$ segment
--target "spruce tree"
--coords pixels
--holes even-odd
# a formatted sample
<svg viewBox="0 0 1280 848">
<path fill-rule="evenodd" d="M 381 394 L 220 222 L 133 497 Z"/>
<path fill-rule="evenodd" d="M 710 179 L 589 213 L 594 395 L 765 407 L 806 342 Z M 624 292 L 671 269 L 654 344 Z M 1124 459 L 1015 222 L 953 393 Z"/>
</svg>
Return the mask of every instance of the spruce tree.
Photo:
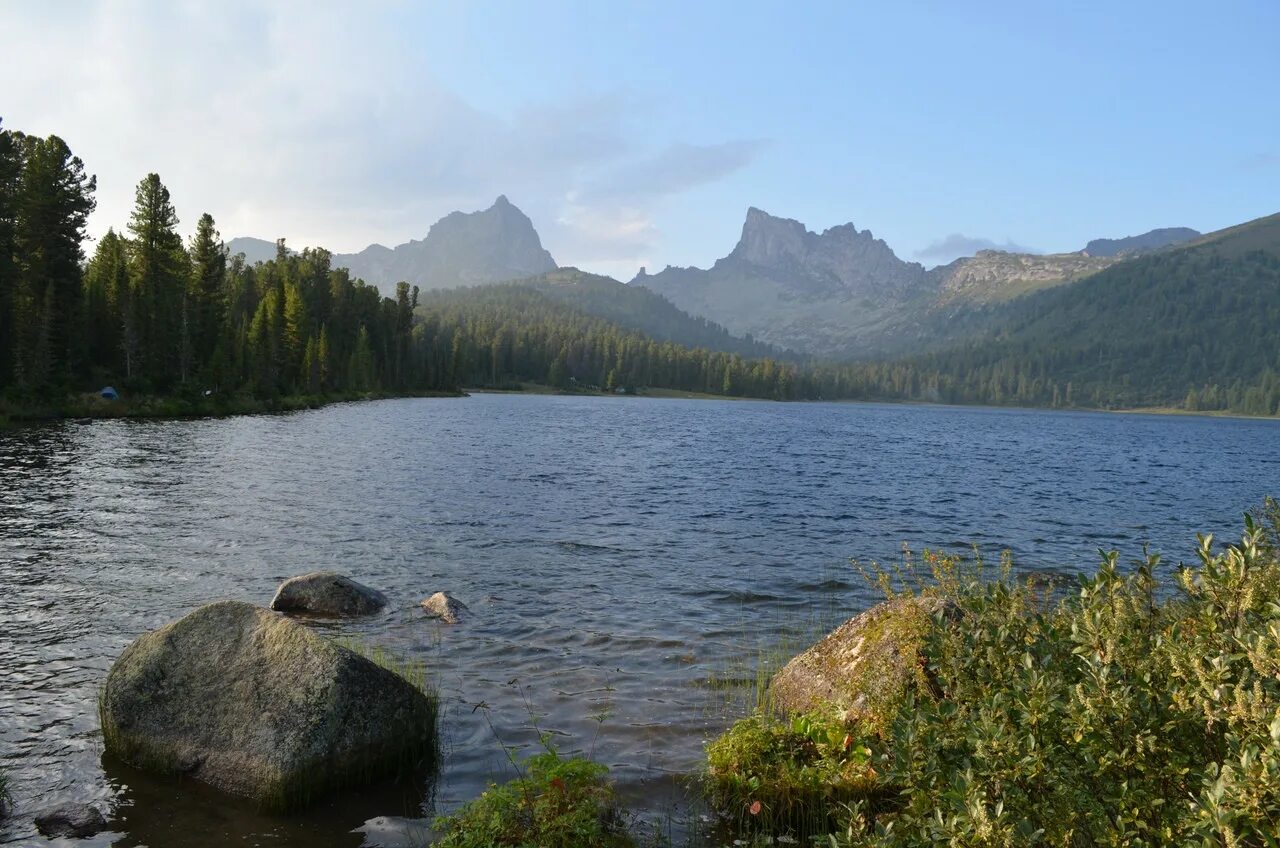
<svg viewBox="0 0 1280 848">
<path fill-rule="evenodd" d="M 87 219 L 96 204 L 92 197 L 97 179 L 86 174 L 81 160 L 73 155 L 63 139 L 52 135 L 44 139 L 20 136 L 22 166 L 18 186 L 13 228 L 13 247 L 17 262 L 13 298 L 13 339 L 16 382 L 31 387 L 67 382 L 73 375 L 72 368 L 82 358 L 78 349 L 82 295 L 82 247 Z"/>
<path fill-rule="evenodd" d="M 178 219 L 168 191 L 157 174 L 151 173 L 140 182 L 136 190 L 135 206 L 130 222 L 130 279 L 137 322 L 141 375 L 162 389 L 169 387 L 179 375 L 181 353 L 184 293 L 189 272 L 188 261 L 176 228 Z"/>
<path fill-rule="evenodd" d="M 191 270 L 187 301 L 192 353 L 197 368 L 211 364 L 223 333 L 226 309 L 227 252 L 216 229 L 213 217 L 207 212 L 200 217 L 190 248 Z"/>
</svg>

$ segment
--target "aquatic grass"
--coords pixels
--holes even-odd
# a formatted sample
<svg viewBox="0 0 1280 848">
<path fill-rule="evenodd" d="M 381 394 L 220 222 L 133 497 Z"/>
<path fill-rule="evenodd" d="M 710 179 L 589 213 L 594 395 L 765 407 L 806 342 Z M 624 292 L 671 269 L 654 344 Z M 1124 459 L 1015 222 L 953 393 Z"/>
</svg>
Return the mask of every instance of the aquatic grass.
<svg viewBox="0 0 1280 848">
<path fill-rule="evenodd" d="M 397 675 L 432 700 L 437 698 L 435 687 L 429 684 L 426 664 L 420 660 L 405 656 L 377 644 L 371 644 L 355 636 L 349 635 L 332 639 L 335 644 L 352 652 Z"/>
<path fill-rule="evenodd" d="M 13 800 L 10 787 L 10 781 L 8 775 L 5 771 L 0 770 L 0 819 L 7 816 L 12 806 Z"/>
</svg>

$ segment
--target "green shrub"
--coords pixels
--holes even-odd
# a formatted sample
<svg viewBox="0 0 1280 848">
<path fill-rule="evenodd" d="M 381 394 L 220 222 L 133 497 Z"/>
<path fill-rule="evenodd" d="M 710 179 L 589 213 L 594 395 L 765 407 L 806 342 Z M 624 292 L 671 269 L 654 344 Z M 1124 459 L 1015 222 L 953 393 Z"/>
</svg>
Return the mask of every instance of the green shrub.
<svg viewBox="0 0 1280 848">
<path fill-rule="evenodd" d="M 739 828 L 768 834 L 798 831 L 810 833 L 826 831 L 835 821 L 830 818 L 840 805 L 873 794 L 878 786 L 866 729 L 816 712 L 784 720 L 763 709 L 735 724 L 729 731 L 708 745 L 707 799 L 712 808 Z"/>
<path fill-rule="evenodd" d="M 597 848 L 631 848 L 635 843 L 628 834 L 613 789 L 607 781 L 607 767 L 581 758 L 564 758 L 548 745 L 545 750 L 525 760 L 522 776 L 505 784 L 495 785 L 452 815 L 437 818 L 434 827 L 443 833 L 438 845 L 448 848 Z"/>
<path fill-rule="evenodd" d="M 1273 537 L 1249 520 L 1242 542 L 1215 555 L 1210 538 L 1201 538 L 1198 566 L 1178 569 L 1175 588 L 1160 583 L 1160 557 L 1152 555 L 1125 572 L 1114 553 L 1106 554 L 1096 574 L 1081 580 L 1077 593 L 1056 602 L 1015 581 L 966 582 L 954 593 L 963 616 L 929 636 L 925 651 L 940 698 L 911 700 L 899 709 L 887 737 L 882 782 L 893 795 L 851 802 L 844 828 L 829 840 L 839 846 L 1171 845 L 1275 846 L 1280 828 L 1280 571 Z"/>
</svg>

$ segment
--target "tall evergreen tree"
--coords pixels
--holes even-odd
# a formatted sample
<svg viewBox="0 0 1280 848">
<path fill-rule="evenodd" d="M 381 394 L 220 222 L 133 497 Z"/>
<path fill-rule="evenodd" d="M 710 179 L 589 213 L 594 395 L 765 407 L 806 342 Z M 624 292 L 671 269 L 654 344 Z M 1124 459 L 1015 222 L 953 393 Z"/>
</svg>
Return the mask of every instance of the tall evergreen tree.
<svg viewBox="0 0 1280 848">
<path fill-rule="evenodd" d="M 190 247 L 191 269 L 187 301 L 192 355 L 195 362 L 201 365 L 211 364 L 222 337 L 226 311 L 227 252 L 216 229 L 213 217 L 206 212 L 200 218 Z"/>
<path fill-rule="evenodd" d="M 61 138 L 52 135 L 44 139 L 21 135 L 21 166 L 13 225 L 13 249 L 17 262 L 12 301 L 15 382 L 29 387 L 68 382 L 81 356 L 78 349 L 82 294 L 81 263 L 86 221 L 94 206 L 95 178 L 86 174 L 82 163 Z"/>
<path fill-rule="evenodd" d="M 157 174 L 151 173 L 140 182 L 136 190 L 135 206 L 130 222 L 130 278 L 138 324 L 138 343 L 143 376 L 160 388 L 168 387 L 180 375 L 184 297 L 189 270 L 187 257 L 176 229 L 178 219 L 168 191 Z"/>
</svg>

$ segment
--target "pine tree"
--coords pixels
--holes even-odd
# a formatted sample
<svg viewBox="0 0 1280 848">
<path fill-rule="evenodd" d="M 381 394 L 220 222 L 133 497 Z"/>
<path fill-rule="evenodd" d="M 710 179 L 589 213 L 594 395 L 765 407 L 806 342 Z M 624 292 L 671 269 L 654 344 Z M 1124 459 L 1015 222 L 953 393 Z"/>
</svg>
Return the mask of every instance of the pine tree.
<svg viewBox="0 0 1280 848">
<path fill-rule="evenodd" d="M 86 175 L 81 159 L 73 156 L 63 140 L 52 135 L 44 139 L 27 136 L 20 137 L 22 164 L 14 219 L 13 246 L 18 263 L 13 299 L 15 381 L 32 387 L 69 380 L 79 359 L 82 295 L 81 248 L 87 220 L 95 205 L 92 195 L 96 187 L 96 178 Z"/>
<path fill-rule="evenodd" d="M 21 153 L 18 135 L 0 126 L 0 390 L 4 389 L 14 377 L 14 340 L 15 336 L 14 317 L 18 270 L 15 260 L 15 241 L 19 183 L 21 171 Z"/>
<path fill-rule="evenodd" d="M 191 269 L 188 293 L 188 320 L 190 331 L 192 356 L 198 368 L 210 362 L 223 334 L 226 311 L 227 253 L 218 233 L 212 216 L 205 212 L 200 218 L 190 247 Z"/>
<path fill-rule="evenodd" d="M 135 314 L 137 320 L 140 373 L 163 389 L 179 375 L 183 311 L 183 295 L 189 270 L 188 261 L 176 230 L 178 219 L 168 191 L 157 174 L 151 173 L 140 182 L 136 192 L 135 207 L 130 222 L 130 272 Z"/>
</svg>

